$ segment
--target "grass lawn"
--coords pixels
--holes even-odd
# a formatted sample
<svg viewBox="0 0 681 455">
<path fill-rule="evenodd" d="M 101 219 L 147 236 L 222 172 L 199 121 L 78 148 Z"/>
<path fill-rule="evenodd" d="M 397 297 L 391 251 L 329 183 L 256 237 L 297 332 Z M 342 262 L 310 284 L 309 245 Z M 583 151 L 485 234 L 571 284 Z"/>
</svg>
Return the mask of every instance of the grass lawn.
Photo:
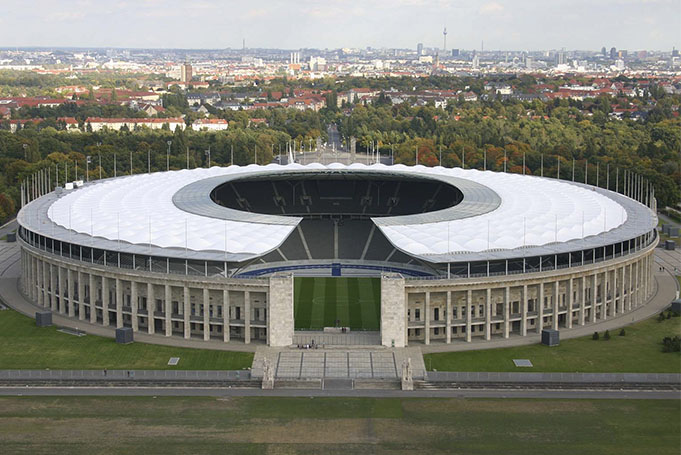
<svg viewBox="0 0 681 455">
<path fill-rule="evenodd" d="M 380 330 L 380 279 L 376 278 L 329 277 L 296 277 L 294 284 L 295 301 L 294 299 L 295 329 L 319 329 L 336 326 L 335 321 L 340 319 L 340 325 L 353 329 Z"/>
<path fill-rule="evenodd" d="M 365 398 L 189 397 L 0 397 L 0 443 L 5 453 L 131 454 L 135 453 L 306 454 L 427 454 L 629 454 L 678 454 L 680 449 L 679 400 L 586 400 Z"/>
<path fill-rule="evenodd" d="M 618 336 L 619 329 L 612 332 L 610 341 L 603 340 L 603 332 L 600 332 L 600 340 L 594 341 L 591 336 L 561 341 L 558 347 L 549 347 L 539 344 L 515 347 L 474 351 L 428 354 L 424 356 L 426 368 L 441 371 L 469 371 L 574 372 L 654 372 L 677 373 L 681 372 L 681 353 L 663 353 L 661 341 L 664 336 L 681 335 L 681 317 L 676 317 L 660 322 L 653 318 L 625 327 L 626 336 Z M 513 365 L 512 359 L 529 359 L 533 364 L 534 368 L 518 368 Z"/>
<path fill-rule="evenodd" d="M 139 369 L 194 369 L 198 370 L 217 369 L 239 369 L 251 367 L 253 353 L 170 347 L 136 342 L 128 345 L 118 345 L 113 339 L 89 335 L 81 337 L 58 332 L 56 327 L 40 328 L 36 327 L 34 320 L 12 310 L 0 311 L 0 368 L 5 369 Z M 174 367 L 166 366 L 170 357 L 180 357 L 179 364 Z"/>
</svg>

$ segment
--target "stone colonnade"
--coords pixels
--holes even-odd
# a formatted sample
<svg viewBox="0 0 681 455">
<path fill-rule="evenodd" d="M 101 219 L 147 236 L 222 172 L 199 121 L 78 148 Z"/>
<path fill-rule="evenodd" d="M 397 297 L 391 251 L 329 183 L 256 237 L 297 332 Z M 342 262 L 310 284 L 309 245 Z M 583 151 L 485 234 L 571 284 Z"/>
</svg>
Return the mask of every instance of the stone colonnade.
<svg viewBox="0 0 681 455">
<path fill-rule="evenodd" d="M 114 328 L 125 327 L 151 335 L 192 339 L 267 343 L 272 346 L 292 345 L 294 329 L 294 303 L 293 280 L 291 275 L 252 279 L 186 276 L 116 268 L 84 263 L 45 253 L 22 242 L 22 292 L 38 305 L 74 320 L 74 327 L 80 321 Z M 656 242 L 638 252 L 594 264 L 545 272 L 466 279 L 406 280 L 398 275 L 384 275 L 381 285 L 381 343 L 386 346 L 404 347 L 411 343 L 449 343 L 458 340 L 471 342 L 474 336 L 486 340 L 539 333 L 542 328 L 566 329 L 612 318 L 628 312 L 646 303 L 653 291 L 652 270 Z"/>
<path fill-rule="evenodd" d="M 21 285 L 24 295 L 40 306 L 72 319 L 110 327 L 131 327 L 133 331 L 170 337 L 177 336 L 186 339 L 221 340 L 226 342 L 236 339 L 248 344 L 254 341 L 268 342 L 269 279 L 238 279 L 191 277 L 120 269 L 81 263 L 56 256 L 47 255 L 23 244 L 21 257 L 22 275 Z"/>
<path fill-rule="evenodd" d="M 448 343 L 458 339 L 470 342 L 475 336 L 489 341 L 492 337 L 508 338 L 512 335 L 525 336 L 529 333 L 540 333 L 542 328 L 565 329 L 605 320 L 629 312 L 645 303 L 653 291 L 654 244 L 638 252 L 600 263 L 548 272 L 463 280 L 408 280 L 404 281 L 405 297 L 405 343 L 418 342 L 429 344 L 433 342 Z"/>
</svg>

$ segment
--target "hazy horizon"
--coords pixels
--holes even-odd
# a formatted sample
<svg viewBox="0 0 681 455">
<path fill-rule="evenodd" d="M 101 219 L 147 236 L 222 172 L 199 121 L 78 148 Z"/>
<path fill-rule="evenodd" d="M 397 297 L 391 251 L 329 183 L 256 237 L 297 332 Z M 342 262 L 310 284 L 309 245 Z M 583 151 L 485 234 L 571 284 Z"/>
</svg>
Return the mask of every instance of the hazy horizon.
<svg viewBox="0 0 681 455">
<path fill-rule="evenodd" d="M 415 48 L 419 41 L 427 47 L 443 47 L 443 27 L 447 27 L 447 48 L 480 49 L 483 41 L 485 50 L 540 50 L 565 48 L 571 50 L 598 50 L 602 47 L 619 49 L 668 51 L 681 45 L 681 3 L 677 0 L 602 0 L 595 2 L 583 0 L 542 2 L 534 0 L 500 0 L 476 2 L 433 0 L 369 0 L 359 3 L 341 0 L 287 2 L 282 0 L 266 0 L 256 5 L 222 0 L 189 2 L 178 0 L 122 0 L 106 2 L 91 0 L 26 0 L 22 2 L 11 0 L 0 18 L 0 47 L 181 49 L 185 50 L 240 49 L 245 38 L 247 48 L 291 49 L 310 48 Z"/>
</svg>

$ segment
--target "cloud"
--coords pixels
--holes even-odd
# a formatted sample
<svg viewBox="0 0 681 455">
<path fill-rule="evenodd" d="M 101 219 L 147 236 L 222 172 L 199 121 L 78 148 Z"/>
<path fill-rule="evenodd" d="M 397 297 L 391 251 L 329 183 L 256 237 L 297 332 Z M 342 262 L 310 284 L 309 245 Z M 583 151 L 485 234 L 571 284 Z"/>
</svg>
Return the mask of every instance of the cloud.
<svg viewBox="0 0 681 455">
<path fill-rule="evenodd" d="M 66 11 L 60 12 L 55 12 L 50 19 L 58 21 L 75 21 L 83 19 L 87 14 L 84 12 L 80 12 L 76 11 L 72 12 Z"/>
<path fill-rule="evenodd" d="M 492 2 L 482 5 L 479 10 L 479 13 L 483 15 L 491 15 L 500 13 L 504 11 L 504 6 L 499 3 L 495 2 Z"/>
<path fill-rule="evenodd" d="M 265 16 L 269 14 L 269 10 L 268 10 L 264 8 L 258 8 L 249 10 L 245 13 L 245 17 L 248 18 L 257 18 Z"/>
</svg>

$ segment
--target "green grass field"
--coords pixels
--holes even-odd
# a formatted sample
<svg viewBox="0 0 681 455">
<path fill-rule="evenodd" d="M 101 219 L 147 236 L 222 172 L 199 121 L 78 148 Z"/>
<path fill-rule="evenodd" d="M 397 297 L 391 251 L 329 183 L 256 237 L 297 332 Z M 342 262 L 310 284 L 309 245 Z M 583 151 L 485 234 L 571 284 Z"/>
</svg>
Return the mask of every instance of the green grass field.
<svg viewBox="0 0 681 455">
<path fill-rule="evenodd" d="M 353 278 L 339 277 L 335 278 L 321 277 L 296 277 L 294 285 L 295 298 L 294 302 L 295 324 L 295 329 L 317 329 L 336 326 L 335 321 L 340 319 L 340 325 L 356 330 L 380 330 L 380 278 Z"/>
<path fill-rule="evenodd" d="M 0 368 L 5 369 L 151 369 L 190 369 L 194 370 L 223 369 L 241 369 L 250 367 L 252 363 L 253 353 L 170 347 L 136 342 L 128 345 L 116 344 L 113 339 L 90 335 L 79 337 L 59 332 L 56 327 L 37 328 L 34 320 L 11 310 L 0 311 Z M 172 367 L 166 365 L 170 357 L 180 357 L 179 365 Z"/>
<path fill-rule="evenodd" d="M 681 373 L 681 353 L 662 353 L 662 338 L 668 336 L 681 335 L 681 317 L 674 317 L 661 322 L 653 318 L 625 327 L 626 336 L 618 336 L 619 329 L 611 331 L 611 340 L 603 340 L 604 332 L 600 332 L 600 339 L 596 341 L 589 336 L 561 341 L 559 346 L 549 347 L 539 344 L 515 347 L 473 351 L 428 354 L 424 356 L 426 368 L 442 371 L 484 371 L 505 372 L 509 371 L 534 372 L 640 372 Z M 513 365 L 512 359 L 529 359 L 533 364 L 534 368 L 518 368 Z"/>
<path fill-rule="evenodd" d="M 415 398 L 382 398 L 170 397 L 0 397 L 0 444 L 3 453 L 136 454 L 175 454 L 198 453 L 233 454 L 436 454 L 516 454 L 677 455 L 680 448 L 679 416 L 681 404 L 680 400 L 587 400 Z"/>
</svg>

